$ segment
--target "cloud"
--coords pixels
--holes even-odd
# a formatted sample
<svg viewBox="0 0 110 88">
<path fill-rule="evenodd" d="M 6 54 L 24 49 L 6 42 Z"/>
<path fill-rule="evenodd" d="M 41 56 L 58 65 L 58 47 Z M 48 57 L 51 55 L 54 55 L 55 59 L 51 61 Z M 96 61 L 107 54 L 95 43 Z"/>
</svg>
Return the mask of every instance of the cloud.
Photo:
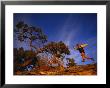
<svg viewBox="0 0 110 88">
<path fill-rule="evenodd" d="M 73 24 L 69 24 L 69 22 L 67 23 L 66 21 L 65 23 L 59 31 L 57 35 L 59 38 L 58 39 L 59 41 L 63 41 L 66 45 L 70 46 L 72 43 L 74 39 L 75 41 L 75 38 L 77 34 L 79 29 L 74 27 L 74 22 Z M 68 19 L 67 21 L 69 21 Z"/>
</svg>

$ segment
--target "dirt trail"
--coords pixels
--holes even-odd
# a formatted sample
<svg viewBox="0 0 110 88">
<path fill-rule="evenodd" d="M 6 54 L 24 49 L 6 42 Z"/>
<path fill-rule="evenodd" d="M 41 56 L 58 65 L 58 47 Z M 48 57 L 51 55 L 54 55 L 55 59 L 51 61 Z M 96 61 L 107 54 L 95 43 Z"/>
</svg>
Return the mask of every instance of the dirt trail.
<svg viewBox="0 0 110 88">
<path fill-rule="evenodd" d="M 61 70 L 60 68 L 54 68 L 43 70 L 39 70 L 41 69 L 37 70 L 39 69 L 35 69 L 31 71 L 17 72 L 16 71 L 16 75 L 97 75 L 97 65 L 96 64 L 92 64 L 90 65 L 79 65 L 66 68 Z"/>
</svg>

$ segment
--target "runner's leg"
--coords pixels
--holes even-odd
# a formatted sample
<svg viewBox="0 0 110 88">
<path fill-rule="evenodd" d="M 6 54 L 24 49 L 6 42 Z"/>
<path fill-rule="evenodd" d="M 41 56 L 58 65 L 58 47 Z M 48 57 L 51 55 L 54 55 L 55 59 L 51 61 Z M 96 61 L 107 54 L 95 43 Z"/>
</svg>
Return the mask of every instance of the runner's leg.
<svg viewBox="0 0 110 88">
<path fill-rule="evenodd" d="M 81 54 L 82 58 L 82 62 L 85 62 L 85 53 L 82 52 Z"/>
<path fill-rule="evenodd" d="M 85 59 L 86 57 L 89 61 L 90 60 L 94 61 L 94 59 L 89 57 L 86 55 L 85 54 Z"/>
</svg>

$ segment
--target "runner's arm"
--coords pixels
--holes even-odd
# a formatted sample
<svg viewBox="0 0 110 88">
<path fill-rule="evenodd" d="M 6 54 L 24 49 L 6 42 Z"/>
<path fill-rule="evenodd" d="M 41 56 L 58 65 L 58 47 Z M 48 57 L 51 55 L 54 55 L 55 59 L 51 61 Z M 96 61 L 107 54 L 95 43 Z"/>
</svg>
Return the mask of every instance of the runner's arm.
<svg viewBox="0 0 110 88">
<path fill-rule="evenodd" d="M 89 44 L 82 44 L 81 47 L 85 47 Z"/>
</svg>

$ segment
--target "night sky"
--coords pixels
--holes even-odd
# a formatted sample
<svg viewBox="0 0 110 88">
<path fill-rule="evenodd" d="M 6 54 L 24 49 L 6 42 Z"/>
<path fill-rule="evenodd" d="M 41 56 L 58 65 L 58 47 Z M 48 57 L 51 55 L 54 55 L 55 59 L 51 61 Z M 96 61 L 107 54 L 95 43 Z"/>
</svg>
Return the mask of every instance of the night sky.
<svg viewBox="0 0 110 88">
<path fill-rule="evenodd" d="M 85 47 L 85 51 L 88 56 L 93 57 L 97 62 L 97 14 L 95 13 L 17 13 L 15 14 L 14 15 L 14 29 L 16 24 L 16 23 L 20 21 L 24 21 L 24 23 L 25 23 L 31 26 L 31 25 L 37 27 L 41 27 L 44 32 L 48 37 L 48 42 L 53 41 L 62 41 L 67 45 L 69 46 L 69 50 L 71 51 L 71 55 L 65 56 L 67 57 L 74 58 L 77 64 L 89 64 L 93 62 L 90 60 L 89 60 L 84 63 L 80 61 L 82 60 L 79 51 L 73 49 L 73 45 L 74 46 L 78 43 L 86 43 L 89 45 Z M 22 46 L 23 47 L 26 49 L 28 49 L 28 46 L 26 44 L 18 42 L 19 41 L 14 40 L 14 47 L 16 47 L 18 48 Z"/>
</svg>

